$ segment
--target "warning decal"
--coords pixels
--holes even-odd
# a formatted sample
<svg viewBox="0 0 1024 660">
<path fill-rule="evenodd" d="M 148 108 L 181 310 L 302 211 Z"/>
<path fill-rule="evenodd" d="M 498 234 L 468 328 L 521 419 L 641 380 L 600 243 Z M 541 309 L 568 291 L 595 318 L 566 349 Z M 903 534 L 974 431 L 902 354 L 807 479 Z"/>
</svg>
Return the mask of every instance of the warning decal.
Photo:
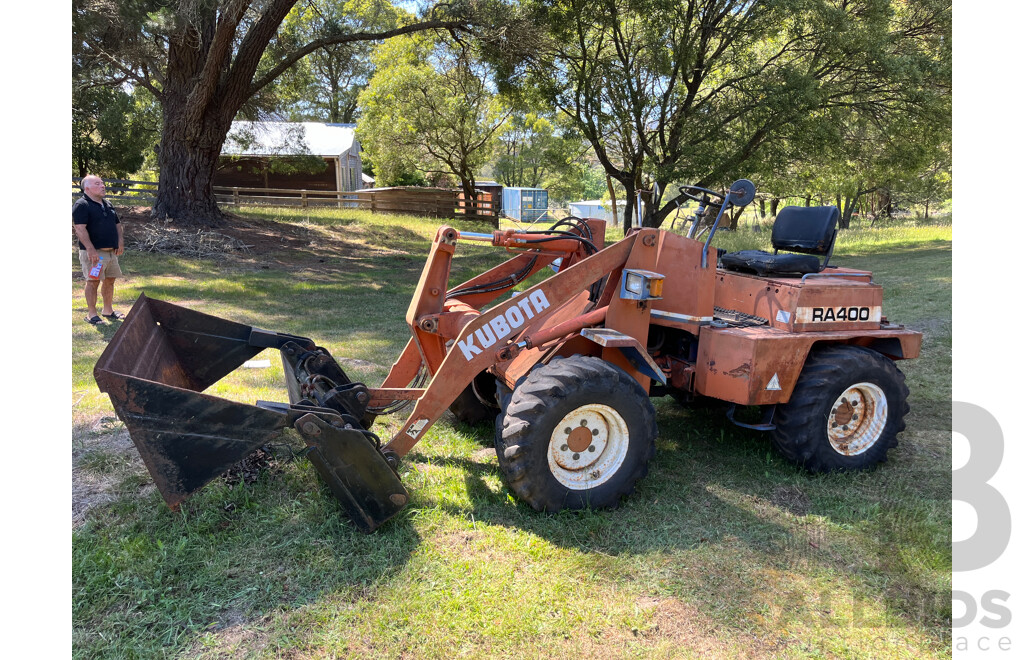
<svg viewBox="0 0 1024 660">
<path fill-rule="evenodd" d="M 776 391 L 781 390 L 777 372 L 775 373 L 769 382 L 765 389 L 769 391 Z"/>
</svg>

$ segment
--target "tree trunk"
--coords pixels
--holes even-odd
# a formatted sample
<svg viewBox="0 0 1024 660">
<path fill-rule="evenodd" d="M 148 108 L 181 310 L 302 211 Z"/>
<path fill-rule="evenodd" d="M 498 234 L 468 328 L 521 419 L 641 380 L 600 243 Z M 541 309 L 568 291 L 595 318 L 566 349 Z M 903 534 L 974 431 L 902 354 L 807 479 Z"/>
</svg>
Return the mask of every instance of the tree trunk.
<svg viewBox="0 0 1024 660">
<path fill-rule="evenodd" d="M 613 226 L 617 227 L 619 223 L 617 205 L 613 183 L 610 176 L 606 175 L 607 184 L 610 196 L 613 222 Z"/>
<path fill-rule="evenodd" d="M 781 199 L 773 197 L 770 202 L 770 213 L 773 218 L 777 216 L 778 208 Z"/>
<path fill-rule="evenodd" d="M 848 196 L 837 195 L 837 205 L 840 211 L 840 216 L 838 224 L 840 229 L 848 229 L 850 225 L 853 210 L 856 200 L 856 196 Z"/>
<path fill-rule="evenodd" d="M 633 226 L 633 222 L 636 209 L 635 188 L 632 181 L 622 181 L 625 191 L 625 205 L 623 221 L 623 227 L 624 233 L 628 233 Z"/>
<path fill-rule="evenodd" d="M 659 228 L 667 214 L 668 208 L 663 216 L 656 213 L 658 201 L 655 197 L 653 191 L 645 190 L 641 190 L 640 194 L 642 206 L 642 214 L 640 226 L 647 227 Z"/>
<path fill-rule="evenodd" d="M 218 163 L 221 147 L 230 128 L 230 119 L 224 121 L 207 115 L 197 122 L 183 116 L 184 103 L 179 106 L 165 98 L 162 138 L 159 148 L 158 160 L 160 173 L 157 198 L 153 208 L 153 216 L 162 219 L 172 218 L 189 224 L 216 225 L 224 216 L 217 206 L 212 189 L 212 181 Z"/>
</svg>

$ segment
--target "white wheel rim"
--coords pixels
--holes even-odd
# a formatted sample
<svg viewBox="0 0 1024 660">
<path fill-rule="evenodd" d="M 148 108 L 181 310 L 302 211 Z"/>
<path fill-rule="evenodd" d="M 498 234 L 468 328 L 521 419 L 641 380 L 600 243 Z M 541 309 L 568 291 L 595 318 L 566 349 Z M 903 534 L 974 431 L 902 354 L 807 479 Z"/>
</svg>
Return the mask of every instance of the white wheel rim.
<svg viewBox="0 0 1024 660">
<path fill-rule="evenodd" d="M 611 407 L 600 404 L 590 404 L 580 407 L 565 415 L 552 431 L 547 454 L 549 469 L 558 482 L 573 490 L 587 490 L 605 483 L 614 476 L 622 465 L 629 447 L 629 431 L 624 419 Z"/>
<path fill-rule="evenodd" d="M 882 389 L 873 383 L 861 382 L 846 389 L 833 404 L 828 415 L 827 430 L 830 443 L 837 452 L 849 456 L 859 455 L 871 448 L 878 441 L 885 427 L 888 415 L 887 400 Z"/>
</svg>

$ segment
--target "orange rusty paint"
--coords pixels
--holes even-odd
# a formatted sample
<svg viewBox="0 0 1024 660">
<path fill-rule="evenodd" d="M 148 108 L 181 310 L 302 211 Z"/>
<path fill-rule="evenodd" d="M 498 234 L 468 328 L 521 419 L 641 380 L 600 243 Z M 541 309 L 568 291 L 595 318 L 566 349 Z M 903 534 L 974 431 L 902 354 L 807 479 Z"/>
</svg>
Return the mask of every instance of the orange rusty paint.
<svg viewBox="0 0 1024 660">
<path fill-rule="evenodd" d="M 710 319 L 714 312 L 716 290 L 714 284 L 717 269 L 712 265 L 706 268 L 701 266 L 704 243 L 672 233 L 664 233 L 659 238 L 656 263 L 648 269 L 666 275 L 662 298 L 651 302 L 653 310 L 692 317 L 692 320 L 666 318 L 656 315 L 656 324 L 683 329 L 695 334 L 699 332 L 701 318 Z"/>
<path fill-rule="evenodd" d="M 523 349 L 513 360 L 494 366 L 493 371 L 497 377 L 505 383 L 507 387 L 513 388 L 516 382 L 533 368 L 537 363 L 554 354 L 560 354 L 558 345 Z M 516 337 L 517 342 L 521 337 L 573 319 L 584 313 L 590 305 L 588 293 L 584 291 L 578 294 L 560 307 L 547 318 L 530 323 L 521 334 Z"/>
<path fill-rule="evenodd" d="M 921 335 L 917 332 L 900 328 L 868 331 L 839 331 L 808 333 L 791 333 L 767 327 L 715 328 L 707 326 L 701 330 L 696 371 L 695 389 L 700 394 L 744 405 L 759 405 L 788 402 L 808 353 L 816 343 L 844 343 L 864 345 L 885 340 L 897 342 L 905 358 L 917 357 L 919 351 Z M 777 379 L 779 389 L 768 389 L 773 378 Z"/>
<path fill-rule="evenodd" d="M 878 328 L 879 321 L 846 321 L 803 323 L 797 323 L 798 310 L 802 308 L 812 309 L 816 307 L 837 308 L 857 307 L 880 308 L 882 301 L 882 286 L 868 282 L 870 272 L 847 269 L 829 269 L 830 277 L 812 277 L 803 282 L 801 277 L 763 277 L 718 269 L 715 284 L 715 305 L 723 309 L 736 311 L 765 319 L 772 328 L 796 332 Z M 834 277 L 846 273 L 850 277 Z"/>
<path fill-rule="evenodd" d="M 593 438 L 593 434 L 591 430 L 583 426 L 578 426 L 569 433 L 566 443 L 569 449 L 574 452 L 583 452 L 591 445 Z"/>
<path fill-rule="evenodd" d="M 410 338 L 397 361 L 392 366 L 387 376 L 380 388 L 389 388 L 404 387 L 413 381 L 422 365 L 421 357 L 414 338 Z"/>
<path fill-rule="evenodd" d="M 604 326 L 618 331 L 646 346 L 651 323 L 687 331 L 698 338 L 698 359 L 692 364 L 682 356 L 658 356 L 658 361 L 674 387 L 745 405 L 787 402 L 808 353 L 816 342 L 847 343 L 871 347 L 895 358 L 914 358 L 920 350 L 920 334 L 881 322 L 882 288 L 869 281 L 870 272 L 831 268 L 830 274 L 848 276 L 823 278 L 759 277 L 700 266 L 704 243 L 646 227 L 588 258 L 578 242 L 551 234 L 548 243 L 523 243 L 545 235 L 524 236 L 511 231 L 495 232 L 493 244 L 513 249 L 533 249 L 455 288 L 446 286 L 458 232 L 445 226 L 439 230 L 406 318 L 415 336 L 385 382 L 385 387 L 403 388 L 424 362 L 435 379 L 418 398 L 411 416 L 387 448 L 403 456 L 478 373 L 486 369 L 510 388 L 537 364 L 556 355 L 595 354 L 625 370 L 647 390 L 651 384 L 615 347 L 600 347 L 579 336 L 579 328 L 599 322 L 585 315 L 604 314 Z M 480 311 L 513 286 L 486 293 L 463 294 L 445 302 L 445 292 L 541 270 L 559 253 L 564 258 L 559 272 L 517 296 Z M 623 299 L 617 294 L 623 268 L 649 270 L 666 276 L 662 298 L 645 301 Z M 710 326 L 716 307 L 766 319 L 766 325 L 739 328 Z M 525 317 L 514 309 L 536 291 L 546 296 L 547 307 Z M 586 288 L 604 276 L 608 280 L 600 300 L 591 303 Z M 594 243 L 603 246 L 604 225 L 595 226 Z M 534 346 L 510 351 L 510 347 L 529 336 Z M 839 313 L 838 320 L 832 311 L 857 309 L 857 318 Z M 815 317 L 815 308 L 826 309 Z"/>
<path fill-rule="evenodd" d="M 581 329 L 598 325 L 604 323 L 607 315 L 608 307 L 602 307 L 574 317 L 555 325 L 546 324 L 544 329 L 534 333 L 529 333 L 522 336 L 522 341 L 526 343 L 527 348 L 541 347 L 554 340 L 563 338 L 571 334 L 578 333 Z"/>
<path fill-rule="evenodd" d="M 471 320 L 454 340 L 454 347 L 444 356 L 431 384 L 417 402 L 406 423 L 385 448 L 401 457 L 405 455 L 472 380 L 476 375 L 495 364 L 497 352 L 517 335 L 498 337 L 489 328 L 501 318 L 508 319 L 509 308 L 520 308 L 524 305 L 534 305 L 527 315 L 533 325 L 517 330 L 521 332 L 553 323 L 552 315 L 568 302 L 578 301 L 585 296 L 587 288 L 607 273 L 620 269 L 633 250 L 635 234 L 598 253 L 568 268 L 560 269 L 558 273 L 480 314 Z M 533 304 L 534 300 L 544 300 L 548 304 L 541 309 Z M 524 351 L 512 364 L 530 356 L 529 351 Z M 474 343 L 474 337 L 481 339 L 482 347 Z M 423 278 L 417 292 L 424 290 Z M 493 343 L 487 344 L 483 341 L 486 336 Z M 432 250 L 432 258 L 437 250 Z"/>
<path fill-rule="evenodd" d="M 445 295 L 451 267 L 451 259 L 454 252 L 458 233 L 454 228 L 442 226 L 436 232 L 427 261 L 422 272 L 415 292 L 406 315 L 406 320 L 421 355 L 422 360 L 431 374 L 435 374 L 446 354 L 444 339 L 435 333 L 421 328 L 418 322 L 421 317 L 440 314 L 443 310 Z"/>
<path fill-rule="evenodd" d="M 417 400 L 426 390 L 422 388 L 372 388 L 369 390 L 370 394 L 369 407 L 381 408 L 396 402 L 396 401 Z"/>
</svg>

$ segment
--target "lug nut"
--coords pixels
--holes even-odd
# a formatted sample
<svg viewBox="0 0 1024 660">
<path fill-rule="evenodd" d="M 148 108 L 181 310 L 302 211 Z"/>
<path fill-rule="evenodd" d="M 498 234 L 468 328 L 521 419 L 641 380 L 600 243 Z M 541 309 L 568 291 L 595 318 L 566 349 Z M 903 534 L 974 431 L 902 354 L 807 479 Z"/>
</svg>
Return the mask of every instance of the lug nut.
<svg viewBox="0 0 1024 660">
<path fill-rule="evenodd" d="M 568 450 L 568 446 L 567 444 L 563 444 L 560 448 L 561 451 L 566 451 Z"/>
<path fill-rule="evenodd" d="M 580 421 L 580 425 L 584 427 L 586 427 L 588 424 L 587 419 L 586 421 L 585 419 Z"/>
<path fill-rule="evenodd" d="M 580 458 L 580 454 L 578 453 L 574 453 L 573 456 L 573 460 L 577 460 Z"/>
<path fill-rule="evenodd" d="M 570 427 L 565 427 L 564 429 L 564 433 L 567 434 L 571 434 L 572 430 Z"/>
<path fill-rule="evenodd" d="M 595 446 L 592 445 L 588 447 L 588 451 L 592 453 L 596 451 L 596 450 Z"/>
</svg>

